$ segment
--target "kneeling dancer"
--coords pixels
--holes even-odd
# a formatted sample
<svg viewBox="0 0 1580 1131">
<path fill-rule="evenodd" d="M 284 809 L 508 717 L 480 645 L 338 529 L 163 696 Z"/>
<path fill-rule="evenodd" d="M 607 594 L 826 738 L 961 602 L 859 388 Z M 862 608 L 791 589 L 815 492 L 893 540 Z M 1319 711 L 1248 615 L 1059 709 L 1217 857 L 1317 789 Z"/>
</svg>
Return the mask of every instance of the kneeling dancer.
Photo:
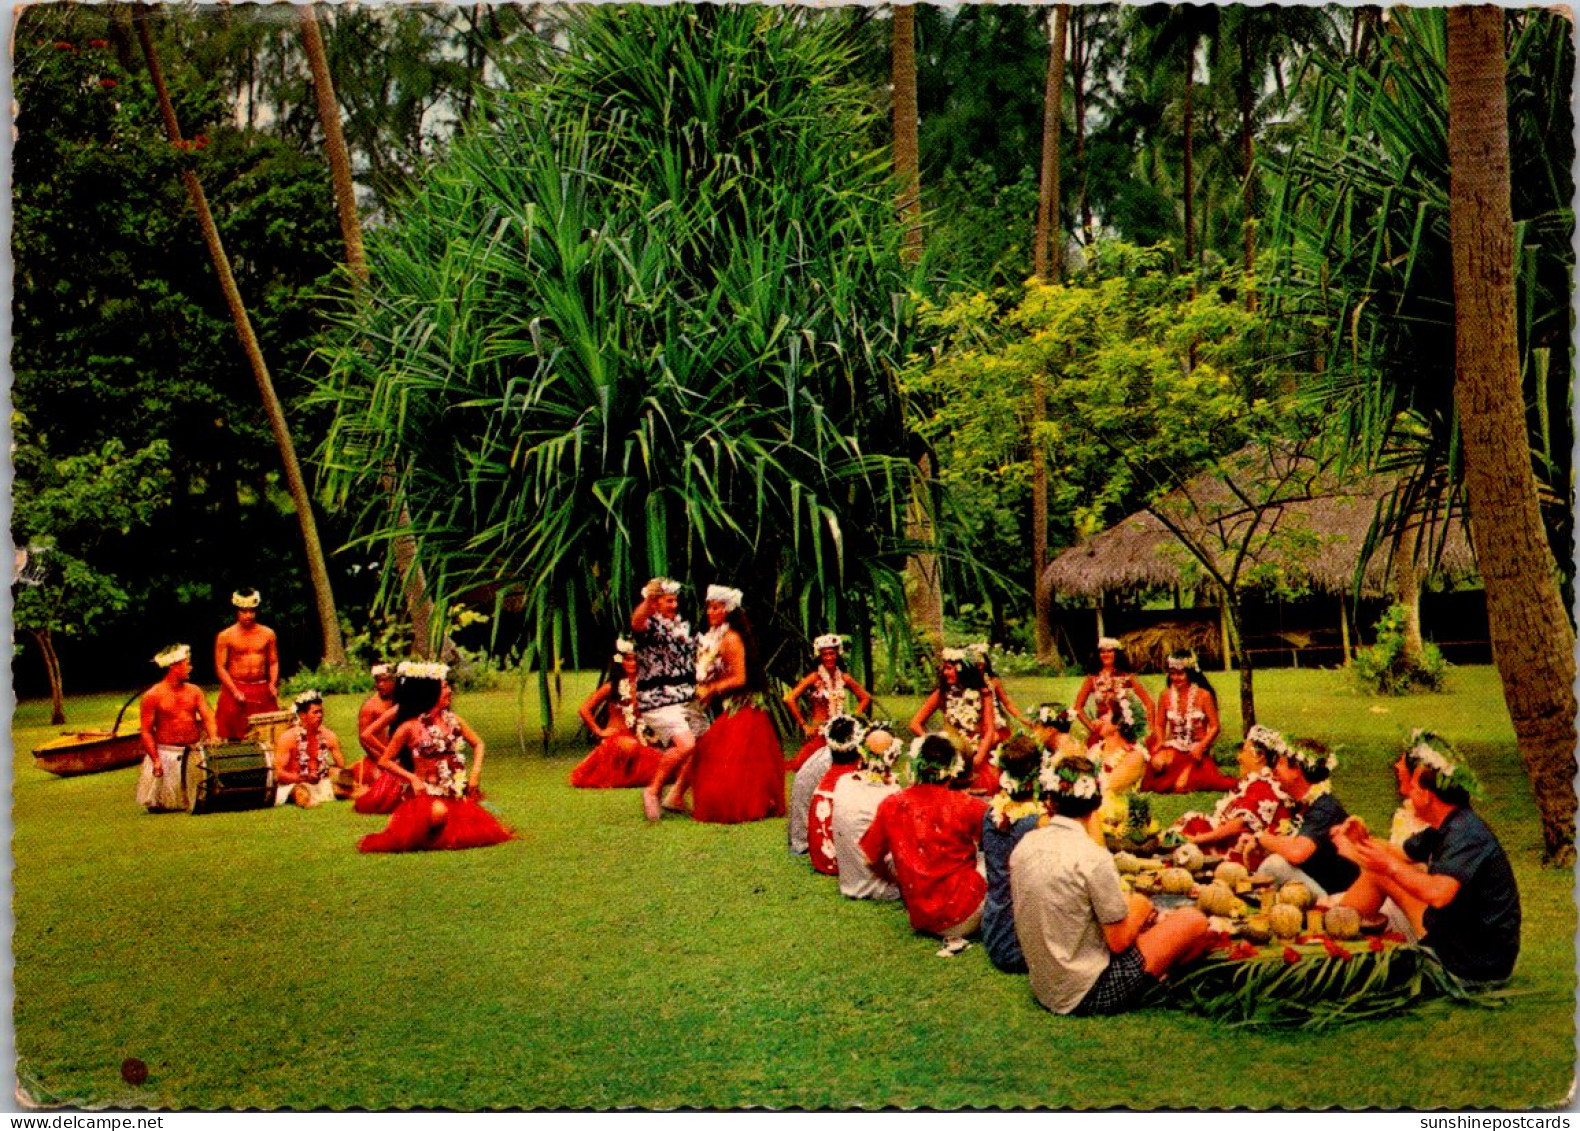
<svg viewBox="0 0 1580 1131">
<path fill-rule="evenodd" d="M 1205 947 L 1208 929 L 1206 917 L 1194 908 L 1182 908 L 1161 916 L 1145 895 L 1124 892 L 1113 859 L 1102 845 L 1101 792 L 1096 765 L 1086 756 L 1074 756 L 1045 768 L 1042 791 L 1053 814 L 1048 826 L 1027 833 L 1009 859 L 1015 929 L 1038 1003 L 1055 1013 L 1085 1015 L 1120 1013 L 1135 1006 L 1146 990 L 1174 966 L 1198 956 Z"/>
</svg>

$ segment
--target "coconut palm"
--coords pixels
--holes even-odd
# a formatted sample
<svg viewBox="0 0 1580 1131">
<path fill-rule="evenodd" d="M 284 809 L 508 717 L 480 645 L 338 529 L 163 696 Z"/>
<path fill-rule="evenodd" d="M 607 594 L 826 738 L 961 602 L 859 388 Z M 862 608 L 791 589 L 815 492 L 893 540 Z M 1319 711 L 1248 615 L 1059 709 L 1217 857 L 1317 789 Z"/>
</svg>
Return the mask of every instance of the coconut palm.
<svg viewBox="0 0 1580 1131">
<path fill-rule="evenodd" d="M 889 370 L 907 351 L 908 302 L 888 154 L 867 144 L 873 113 L 865 93 L 839 81 L 850 55 L 834 21 L 779 10 L 634 6 L 580 10 L 567 19 L 568 48 L 525 93 L 501 98 L 403 210 L 401 222 L 369 235 L 373 278 L 367 302 L 350 311 L 321 394 L 336 410 L 322 454 L 326 486 L 343 506 L 358 507 L 363 538 L 386 542 L 398 528 L 370 481 L 385 464 L 395 467 L 440 600 L 471 592 L 519 604 L 527 616 L 527 660 L 546 673 L 562 655 L 576 659 L 585 627 L 612 634 L 651 573 L 743 587 L 768 648 L 829 624 L 864 634 L 876 618 L 903 617 L 904 520 L 912 473 Z"/>
</svg>

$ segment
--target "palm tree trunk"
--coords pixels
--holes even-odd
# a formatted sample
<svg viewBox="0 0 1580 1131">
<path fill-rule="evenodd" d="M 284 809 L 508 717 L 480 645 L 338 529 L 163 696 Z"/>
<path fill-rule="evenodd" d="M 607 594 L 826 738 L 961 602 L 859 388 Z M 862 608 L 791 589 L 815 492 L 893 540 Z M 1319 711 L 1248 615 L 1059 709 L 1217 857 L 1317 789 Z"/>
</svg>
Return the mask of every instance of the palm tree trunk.
<svg viewBox="0 0 1580 1131">
<path fill-rule="evenodd" d="M 322 127 L 348 267 L 358 294 L 366 287 L 369 277 L 348 147 L 345 142 L 337 99 L 324 45 L 314 6 L 306 3 L 297 8 L 302 41 L 313 78 L 319 117 Z M 399 512 L 397 533 L 393 541 L 394 556 L 413 633 L 414 649 L 420 658 L 430 658 L 434 650 L 434 628 L 433 601 L 427 596 L 426 581 L 418 555 L 416 541 L 410 532 L 411 518 L 405 502 L 399 498 L 394 466 L 386 465 L 379 478 L 383 489 Z M 454 648 L 447 637 L 441 651 L 449 654 Z"/>
<path fill-rule="evenodd" d="M 1243 265 L 1245 277 L 1245 309 L 1254 313 L 1257 303 L 1255 291 L 1250 284 L 1255 264 L 1255 204 L 1253 119 L 1254 109 L 1250 31 L 1249 24 L 1242 19 L 1238 33 L 1239 60 L 1240 66 L 1236 84 L 1241 122 Z"/>
<path fill-rule="evenodd" d="M 1093 240 L 1094 225 L 1088 192 L 1089 177 L 1086 163 L 1085 140 L 1085 82 L 1090 44 L 1086 29 L 1086 14 L 1084 9 L 1078 8 L 1071 12 L 1072 26 L 1070 49 L 1070 61 L 1074 134 L 1074 160 L 1079 179 L 1078 206 L 1081 222 L 1083 246 L 1090 246 Z"/>
<path fill-rule="evenodd" d="M 1195 267 L 1193 159 L 1193 133 L 1195 46 L 1195 37 L 1187 37 L 1185 48 L 1185 85 L 1183 99 L 1183 196 L 1184 218 L 1184 256 L 1187 272 Z"/>
<path fill-rule="evenodd" d="M 923 241 L 919 159 L 917 81 L 915 53 L 915 5 L 895 5 L 892 15 L 892 107 L 895 169 L 900 188 L 898 207 L 905 229 L 903 253 L 907 262 L 915 263 L 920 258 Z"/>
<path fill-rule="evenodd" d="M 182 169 L 182 179 L 191 200 L 239 338 L 255 378 L 274 439 L 281 456 L 289 492 L 293 500 L 305 548 L 308 570 L 321 627 L 323 662 L 343 665 L 345 654 L 328 574 L 309 496 L 283 412 L 201 184 L 193 170 Z M 148 27 L 149 9 L 140 7 L 134 23 L 160 106 L 169 142 L 176 145 L 183 139 Z"/>
<path fill-rule="evenodd" d="M 38 646 L 46 667 L 51 693 L 51 725 L 60 725 L 66 722 L 63 695 L 63 680 L 58 656 L 53 646 L 51 630 L 47 628 L 30 630 Z"/>
<path fill-rule="evenodd" d="M 1450 213 L 1455 304 L 1456 405 L 1461 424 L 1473 543 L 1485 585 L 1493 650 L 1520 751 L 1541 814 L 1545 860 L 1564 866 L 1574 863 L 1575 760 L 1574 634 L 1561 599 L 1542 523 L 1525 422 L 1518 362 L 1503 13 L 1496 6 L 1451 7 L 1447 13 L 1448 147 L 1451 172 Z"/>
</svg>

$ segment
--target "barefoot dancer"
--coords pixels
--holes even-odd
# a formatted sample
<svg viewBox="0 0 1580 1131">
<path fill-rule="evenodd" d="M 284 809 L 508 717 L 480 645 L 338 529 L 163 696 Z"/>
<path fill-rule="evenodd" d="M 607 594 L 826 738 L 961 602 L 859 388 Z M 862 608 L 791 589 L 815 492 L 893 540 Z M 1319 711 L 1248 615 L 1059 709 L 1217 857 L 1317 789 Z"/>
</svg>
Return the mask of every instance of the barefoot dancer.
<svg viewBox="0 0 1580 1131">
<path fill-rule="evenodd" d="M 217 725 L 221 738 L 230 741 L 246 739 L 249 733 L 249 715 L 278 711 L 279 659 L 275 632 L 257 622 L 260 594 L 254 589 L 243 589 L 233 594 L 232 603 L 236 610 L 236 622 L 218 634 L 215 644 L 215 669 L 221 688 L 216 709 Z"/>
<path fill-rule="evenodd" d="M 189 682 L 191 672 L 190 647 L 179 643 L 159 653 L 154 662 L 165 671 L 163 679 L 143 695 L 140 706 L 142 744 L 145 752 L 136 792 L 136 800 L 150 812 L 184 810 L 187 802 L 181 772 L 182 758 L 188 747 L 198 745 L 206 737 L 209 743 L 218 743 L 215 721 L 200 688 Z"/>
</svg>

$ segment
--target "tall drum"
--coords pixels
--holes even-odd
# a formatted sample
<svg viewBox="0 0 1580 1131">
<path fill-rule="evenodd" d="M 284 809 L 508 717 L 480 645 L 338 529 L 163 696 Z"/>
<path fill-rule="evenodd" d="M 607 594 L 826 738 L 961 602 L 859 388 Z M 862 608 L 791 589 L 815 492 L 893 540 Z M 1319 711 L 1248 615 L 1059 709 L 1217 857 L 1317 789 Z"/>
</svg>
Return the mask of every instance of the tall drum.
<svg viewBox="0 0 1580 1131">
<path fill-rule="evenodd" d="M 271 756 L 260 743 L 252 740 L 219 744 L 209 747 L 197 746 L 189 748 L 183 759 L 183 774 L 189 813 L 196 815 L 214 812 L 248 810 L 271 807 L 274 802 L 274 774 Z"/>
<path fill-rule="evenodd" d="M 279 735 L 295 723 L 296 717 L 292 710 L 256 713 L 248 716 L 248 740 L 262 744 L 266 750 L 272 752 Z"/>
</svg>

